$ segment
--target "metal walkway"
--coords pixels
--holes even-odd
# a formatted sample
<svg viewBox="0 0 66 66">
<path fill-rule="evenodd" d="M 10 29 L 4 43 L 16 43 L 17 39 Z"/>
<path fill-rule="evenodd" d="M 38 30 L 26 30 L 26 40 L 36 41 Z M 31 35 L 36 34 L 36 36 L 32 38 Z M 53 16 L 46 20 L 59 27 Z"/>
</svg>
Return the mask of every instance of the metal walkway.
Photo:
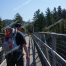
<svg viewBox="0 0 66 66">
<path fill-rule="evenodd" d="M 27 43 L 27 47 L 30 55 L 30 59 L 29 64 L 26 64 L 26 62 L 25 55 L 26 55 L 24 51 L 23 50 L 24 54 L 24 66 L 66 66 L 66 34 L 51 33 L 49 32 L 42 32 L 36 33 L 36 32 L 30 35 L 25 37 Z M 4 61 L 3 61 L 0 66 L 4 66 L 5 65 L 6 66 L 6 62 Z"/>
</svg>

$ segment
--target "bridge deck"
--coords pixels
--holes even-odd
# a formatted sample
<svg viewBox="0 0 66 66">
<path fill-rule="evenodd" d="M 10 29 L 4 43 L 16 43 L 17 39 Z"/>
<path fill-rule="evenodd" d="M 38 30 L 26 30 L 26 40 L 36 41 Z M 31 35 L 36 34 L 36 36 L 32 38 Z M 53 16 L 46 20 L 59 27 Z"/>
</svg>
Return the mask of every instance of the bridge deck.
<svg viewBox="0 0 66 66">
<path fill-rule="evenodd" d="M 37 53 L 37 50 L 35 49 L 35 55 L 33 53 L 34 50 L 33 50 L 33 46 L 32 46 L 33 45 L 31 41 L 32 40 L 30 36 L 30 42 L 29 42 L 29 36 L 27 36 L 25 38 L 27 43 L 27 46 L 29 50 L 29 54 L 30 54 L 30 62 L 29 62 L 29 66 L 35 66 L 33 62 L 37 62 L 35 63 L 36 64 L 36 66 L 42 66 L 41 63 Z M 23 51 L 24 52 L 24 66 L 28 66 L 26 63 L 26 54 L 25 51 Z M 0 66 L 6 66 L 7 64 L 6 64 L 6 60 L 3 61 Z M 29 43 L 30 43 L 30 44 Z M 30 47 L 29 47 L 30 46 Z M 34 57 L 35 56 L 35 57 Z M 35 60 L 35 61 L 34 61 Z"/>
</svg>

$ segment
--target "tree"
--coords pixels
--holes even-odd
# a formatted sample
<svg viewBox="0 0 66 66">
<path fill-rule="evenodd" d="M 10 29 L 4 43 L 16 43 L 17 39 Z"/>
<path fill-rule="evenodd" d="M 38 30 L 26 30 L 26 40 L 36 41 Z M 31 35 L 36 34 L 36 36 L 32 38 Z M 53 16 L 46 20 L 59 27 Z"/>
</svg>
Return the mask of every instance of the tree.
<svg viewBox="0 0 66 66">
<path fill-rule="evenodd" d="M 58 14 L 56 8 L 54 6 L 53 15 L 54 22 L 58 21 Z"/>
<path fill-rule="evenodd" d="M 40 12 L 39 8 L 34 14 L 33 20 L 36 21 L 38 19 Z"/>
<path fill-rule="evenodd" d="M 23 20 L 19 13 L 18 12 L 15 16 L 14 22 L 19 23 L 21 23 L 23 26 Z"/>
<path fill-rule="evenodd" d="M 26 32 L 33 32 L 33 27 L 31 23 L 29 23 L 26 27 Z"/>
<path fill-rule="evenodd" d="M 0 19 L 0 33 L 1 31 L 1 30 L 4 26 L 5 25 L 1 18 Z"/>
<path fill-rule="evenodd" d="M 42 30 L 45 26 L 45 18 L 43 13 L 41 12 L 40 12 L 39 8 L 34 14 L 33 20 L 34 24 L 33 23 L 34 27 L 34 31 L 42 31 Z"/>
<path fill-rule="evenodd" d="M 62 18 L 62 11 L 61 6 L 58 6 L 58 20 Z"/>
<path fill-rule="evenodd" d="M 46 15 L 46 20 L 47 26 L 51 25 L 52 23 L 52 15 L 49 8 L 47 8 Z"/>
<path fill-rule="evenodd" d="M 62 11 L 62 18 L 64 18 L 65 20 L 66 16 L 66 10 L 64 8 Z"/>
</svg>

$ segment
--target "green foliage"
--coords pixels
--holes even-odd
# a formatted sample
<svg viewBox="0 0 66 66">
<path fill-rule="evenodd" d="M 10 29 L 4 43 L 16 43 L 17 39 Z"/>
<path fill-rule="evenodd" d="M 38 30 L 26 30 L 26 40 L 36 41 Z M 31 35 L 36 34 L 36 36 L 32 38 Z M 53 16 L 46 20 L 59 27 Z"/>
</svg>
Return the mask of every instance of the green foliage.
<svg viewBox="0 0 66 66">
<path fill-rule="evenodd" d="M 66 16 L 66 10 L 64 8 L 62 11 L 62 18 L 64 18 L 65 20 Z"/>
<path fill-rule="evenodd" d="M 53 22 L 59 21 L 58 20 L 58 14 L 56 8 L 54 6 L 53 12 L 52 16 L 53 14 Z"/>
<path fill-rule="evenodd" d="M 38 32 L 36 31 L 42 31 L 42 30 L 45 26 L 45 18 L 43 13 L 39 11 L 41 10 L 38 9 L 34 14 L 33 20 L 34 24 L 33 22 L 34 30 L 34 31 Z"/>
<path fill-rule="evenodd" d="M 33 22 L 32 22 L 27 25 L 25 25 L 23 20 L 20 14 L 18 13 L 16 14 L 13 22 L 15 22 L 13 25 L 16 23 L 20 23 L 25 26 L 25 27 L 28 33 L 28 31 L 34 32 L 33 31 L 37 32 L 40 31 L 48 31 L 48 29 L 45 29 L 48 27 L 54 24 L 59 20 L 62 19 L 66 19 L 66 9 L 62 9 L 61 6 L 58 6 L 58 8 L 53 7 L 55 8 L 51 11 L 50 8 L 47 8 L 45 15 L 42 13 L 44 12 L 42 12 L 38 9 L 34 14 L 33 18 Z M 62 32 L 66 31 L 66 20 L 63 21 L 65 22 L 60 23 L 53 27 L 54 28 L 49 29 L 49 31 Z M 1 32 L 1 28 L 6 24 L 3 24 L 3 22 L 0 18 L 0 30 Z"/>
<path fill-rule="evenodd" d="M 64 21 L 64 33 L 66 33 L 66 18 Z"/>
<path fill-rule="evenodd" d="M 38 31 L 36 32 L 41 31 L 47 31 L 45 28 L 55 23 L 59 20 L 62 19 L 66 19 L 66 9 L 62 9 L 61 6 L 58 6 L 57 10 L 54 6 L 53 12 L 52 10 L 51 12 L 49 8 L 47 8 L 46 15 L 44 16 L 45 15 L 41 12 L 40 12 L 39 8 L 34 14 L 33 20 L 34 24 L 33 22 L 34 30 L 34 31 Z M 65 21 L 61 22 L 54 27 L 48 30 L 51 31 L 64 33 L 65 29 L 65 22 L 63 22 Z"/>
<path fill-rule="evenodd" d="M 47 8 L 46 14 L 46 18 L 47 26 L 51 25 L 52 23 L 52 15 L 49 8 Z"/>
<path fill-rule="evenodd" d="M 61 6 L 58 6 L 58 20 L 62 18 L 62 10 Z"/>
<path fill-rule="evenodd" d="M 0 33 L 1 31 L 1 30 L 4 26 L 5 25 L 1 18 L 0 19 Z"/>
<path fill-rule="evenodd" d="M 26 30 L 26 32 L 33 32 L 33 26 L 30 22 L 29 24 L 25 26 Z"/>
<path fill-rule="evenodd" d="M 38 19 L 40 12 L 39 8 L 34 14 L 33 20 L 36 21 Z"/>
<path fill-rule="evenodd" d="M 19 13 L 18 12 L 15 16 L 14 22 L 23 24 L 23 20 Z"/>
</svg>

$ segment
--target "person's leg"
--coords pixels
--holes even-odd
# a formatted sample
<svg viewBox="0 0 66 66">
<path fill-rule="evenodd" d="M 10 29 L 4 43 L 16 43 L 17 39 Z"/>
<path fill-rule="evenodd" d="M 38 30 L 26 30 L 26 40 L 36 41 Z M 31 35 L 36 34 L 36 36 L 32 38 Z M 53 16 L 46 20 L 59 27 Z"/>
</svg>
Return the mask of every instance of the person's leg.
<svg viewBox="0 0 66 66">
<path fill-rule="evenodd" d="M 16 65 L 12 62 L 8 60 L 5 62 L 7 62 L 7 66 L 14 66 Z"/>
<path fill-rule="evenodd" d="M 22 57 L 18 60 L 17 61 L 16 66 L 24 66 L 24 62 Z"/>
<path fill-rule="evenodd" d="M 14 63 L 12 55 L 9 54 L 6 58 L 7 66 L 15 66 L 15 63 Z"/>
</svg>

